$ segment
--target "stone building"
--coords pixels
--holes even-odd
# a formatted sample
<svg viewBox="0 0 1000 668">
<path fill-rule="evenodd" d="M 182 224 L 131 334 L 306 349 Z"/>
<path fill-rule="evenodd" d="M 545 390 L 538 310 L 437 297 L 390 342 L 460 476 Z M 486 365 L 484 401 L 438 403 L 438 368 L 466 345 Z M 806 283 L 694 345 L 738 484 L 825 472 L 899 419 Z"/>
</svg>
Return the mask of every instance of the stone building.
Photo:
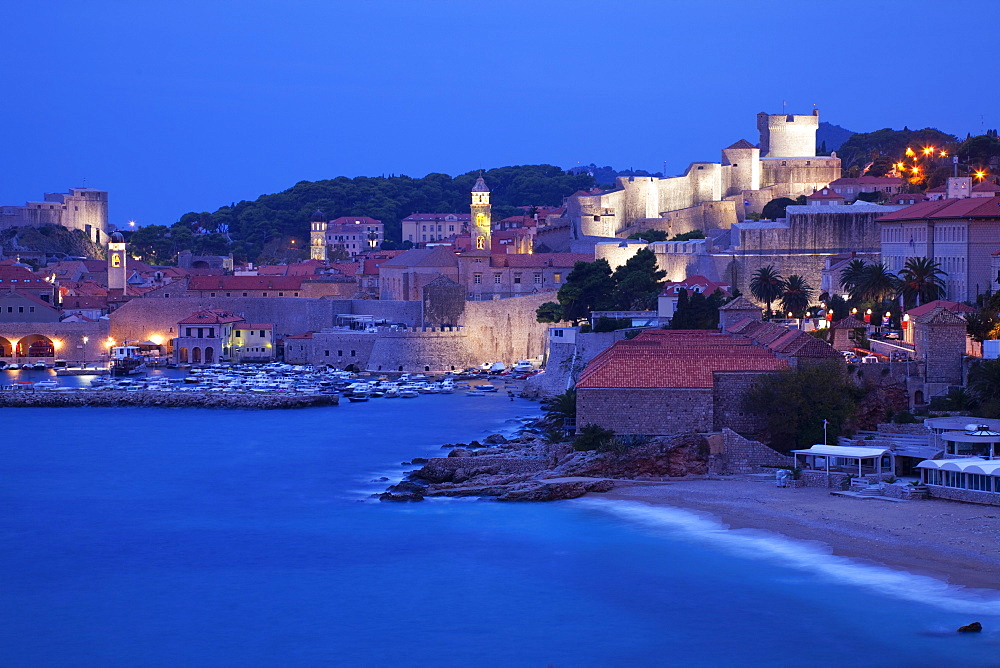
<svg viewBox="0 0 1000 668">
<path fill-rule="evenodd" d="M 914 345 L 916 355 L 925 365 L 924 383 L 942 383 L 951 386 L 961 385 L 963 381 L 963 360 L 966 350 L 967 324 L 965 319 L 942 306 L 938 306 L 930 311 L 911 318 L 910 325 L 913 329 Z"/>
<path fill-rule="evenodd" d="M 741 320 L 726 331 L 647 330 L 632 340 L 620 340 L 592 359 L 577 381 L 577 428 L 593 424 L 624 434 L 664 435 L 690 431 L 717 431 L 728 428 L 738 432 L 752 432 L 760 426 L 742 409 L 742 397 L 760 375 L 790 368 L 802 363 L 840 359 L 831 347 L 801 331 L 786 329 L 772 323 L 759 321 L 759 308 L 755 314 Z M 745 308 L 739 303 L 734 313 Z"/>
<path fill-rule="evenodd" d="M 217 309 L 205 309 L 197 312 L 177 322 L 177 335 L 173 342 L 175 361 L 181 363 L 208 364 L 233 360 L 234 334 L 236 326 L 245 322 L 243 317 Z M 273 330 L 273 325 L 268 327 Z"/>
<path fill-rule="evenodd" d="M 945 273 L 945 299 L 957 301 L 974 301 L 977 296 L 990 290 L 996 283 L 993 273 L 993 253 L 1000 249 L 1000 197 L 950 199 L 922 202 L 878 218 L 881 231 L 881 260 L 894 272 L 899 273 L 909 258 L 928 258 L 937 262 Z"/>
<path fill-rule="evenodd" d="M 106 191 L 88 188 L 73 188 L 67 193 L 44 193 L 42 201 L 29 201 L 23 206 L 0 206 L 0 229 L 11 227 L 30 226 L 36 227 L 51 224 L 85 232 L 92 242 L 103 245 L 107 243 L 108 229 L 108 195 Z"/>
<path fill-rule="evenodd" d="M 402 240 L 418 244 L 429 242 L 446 240 L 467 231 L 472 216 L 467 213 L 414 213 L 401 220 L 402 234 Z"/>
</svg>

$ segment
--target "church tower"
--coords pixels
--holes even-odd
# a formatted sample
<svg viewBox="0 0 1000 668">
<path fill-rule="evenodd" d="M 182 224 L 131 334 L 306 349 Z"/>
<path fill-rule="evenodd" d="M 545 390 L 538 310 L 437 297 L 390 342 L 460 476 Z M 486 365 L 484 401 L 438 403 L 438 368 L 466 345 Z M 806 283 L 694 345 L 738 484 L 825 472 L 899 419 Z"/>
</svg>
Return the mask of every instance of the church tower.
<svg viewBox="0 0 1000 668">
<path fill-rule="evenodd" d="M 123 235 L 119 232 L 114 232 L 110 237 L 108 247 L 108 290 L 120 290 L 124 295 L 127 287 L 126 252 L 126 245 Z"/>
<path fill-rule="evenodd" d="M 327 230 L 327 223 L 325 215 L 321 210 L 317 210 L 311 215 L 310 248 L 310 259 L 314 260 L 327 261 L 328 258 L 326 234 Z"/>
<path fill-rule="evenodd" d="M 473 248 L 477 250 L 484 250 L 488 252 L 491 250 L 491 214 L 490 191 L 481 175 L 477 180 L 471 192 L 472 199 L 471 204 L 471 223 L 470 227 L 472 235 Z"/>
</svg>

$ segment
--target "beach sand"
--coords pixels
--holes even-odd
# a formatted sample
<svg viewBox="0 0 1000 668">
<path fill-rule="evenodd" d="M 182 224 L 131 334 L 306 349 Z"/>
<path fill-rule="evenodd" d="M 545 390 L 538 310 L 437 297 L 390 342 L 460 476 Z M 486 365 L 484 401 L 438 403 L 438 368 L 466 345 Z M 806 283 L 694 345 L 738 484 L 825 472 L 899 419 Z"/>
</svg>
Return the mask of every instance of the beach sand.
<svg viewBox="0 0 1000 668">
<path fill-rule="evenodd" d="M 967 504 L 942 500 L 919 500 L 899 502 L 833 496 L 827 488 L 777 488 L 773 482 L 747 479 L 677 480 L 662 485 L 618 487 L 608 493 L 592 494 L 594 498 L 632 501 L 676 507 L 710 514 L 732 529 L 750 528 L 772 531 L 793 539 L 819 541 L 828 545 L 833 554 L 943 580 L 954 585 L 985 589 L 1000 589 L 1000 507 Z"/>
</svg>

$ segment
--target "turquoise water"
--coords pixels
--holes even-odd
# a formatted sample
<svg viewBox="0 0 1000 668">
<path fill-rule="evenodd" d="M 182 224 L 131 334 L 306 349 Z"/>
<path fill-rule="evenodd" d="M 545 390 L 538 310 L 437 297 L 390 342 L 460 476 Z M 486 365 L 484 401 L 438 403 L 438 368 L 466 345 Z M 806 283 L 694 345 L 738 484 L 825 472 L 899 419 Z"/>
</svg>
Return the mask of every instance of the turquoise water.
<svg viewBox="0 0 1000 668">
<path fill-rule="evenodd" d="M 751 665 L 996 665 L 1000 656 L 1000 603 L 926 579 L 860 565 L 762 533 L 728 531 L 683 511 L 588 499 L 551 504 L 517 504 L 441 499 L 403 505 L 372 502 L 368 495 L 385 487 L 377 478 L 401 476 L 403 460 L 440 453 L 439 445 L 517 428 L 517 417 L 538 412 L 537 404 L 498 396 L 425 395 L 413 400 L 388 400 L 301 411 L 252 412 L 181 409 L 2 409 L 0 419 L 0 666 L 572 666 Z M 985 634 L 958 637 L 952 629 L 974 620 L 984 623 Z"/>
</svg>

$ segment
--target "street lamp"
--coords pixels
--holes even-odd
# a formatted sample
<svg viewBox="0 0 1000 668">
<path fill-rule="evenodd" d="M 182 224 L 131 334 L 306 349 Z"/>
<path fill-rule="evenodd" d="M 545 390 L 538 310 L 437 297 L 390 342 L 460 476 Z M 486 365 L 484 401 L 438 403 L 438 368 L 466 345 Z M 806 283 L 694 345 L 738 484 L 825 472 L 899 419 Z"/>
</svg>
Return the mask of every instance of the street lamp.
<svg viewBox="0 0 1000 668">
<path fill-rule="evenodd" d="M 86 336 L 82 337 L 83 347 L 83 357 L 81 369 L 86 369 L 87 344 L 89 340 L 89 337 Z"/>
</svg>

